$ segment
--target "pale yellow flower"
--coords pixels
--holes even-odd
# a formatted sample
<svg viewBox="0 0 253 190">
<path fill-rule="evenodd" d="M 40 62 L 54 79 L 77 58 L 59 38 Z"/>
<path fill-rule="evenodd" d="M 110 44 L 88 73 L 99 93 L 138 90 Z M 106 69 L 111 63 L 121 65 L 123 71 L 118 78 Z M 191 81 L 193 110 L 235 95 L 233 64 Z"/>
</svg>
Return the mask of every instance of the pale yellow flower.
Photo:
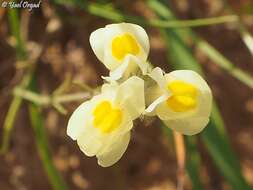
<svg viewBox="0 0 253 190">
<path fill-rule="evenodd" d="M 156 93 L 155 99 L 149 106 L 146 110 L 147 115 L 156 115 L 169 127 L 177 131 L 187 135 L 192 135 L 200 132 L 208 123 L 211 110 L 212 100 L 212 96 L 211 91 L 209 87 L 205 81 L 200 75 L 193 71 L 189 70 L 177 70 L 164 75 L 163 71 L 157 67 L 150 73 L 150 77 L 156 81 L 158 85 L 154 90 Z"/>
<path fill-rule="evenodd" d="M 130 138 L 130 131 L 133 126 L 133 121 L 141 115 L 145 108 L 144 91 L 144 81 L 136 76 L 133 76 L 121 84 L 120 85 L 116 83 L 103 85 L 101 94 L 95 96 L 90 100 L 85 102 L 78 107 L 70 117 L 67 128 L 67 134 L 74 140 L 76 140 L 81 150 L 88 156 L 96 156 L 98 160 L 98 164 L 104 167 L 110 166 L 119 160 L 127 148 Z"/>
<path fill-rule="evenodd" d="M 140 26 L 135 24 L 125 23 L 120 23 L 118 24 L 113 24 L 107 25 L 103 28 L 100 28 L 91 33 L 90 38 L 90 43 L 93 50 L 97 57 L 110 71 L 110 77 L 105 77 L 105 79 L 110 80 L 117 80 L 123 76 L 127 77 L 134 74 L 139 68 L 143 74 L 146 74 L 148 66 L 146 62 L 148 55 L 150 46 L 148 37 L 144 29 Z"/>
</svg>

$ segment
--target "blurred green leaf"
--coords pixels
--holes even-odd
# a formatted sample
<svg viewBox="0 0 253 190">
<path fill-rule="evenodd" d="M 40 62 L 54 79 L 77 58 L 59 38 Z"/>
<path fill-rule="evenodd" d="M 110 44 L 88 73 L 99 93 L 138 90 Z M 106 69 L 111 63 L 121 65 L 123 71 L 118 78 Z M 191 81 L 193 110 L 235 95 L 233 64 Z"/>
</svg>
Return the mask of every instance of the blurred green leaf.
<svg viewBox="0 0 253 190">
<path fill-rule="evenodd" d="M 194 34 L 190 35 L 195 39 L 195 41 L 194 41 L 199 49 L 203 52 L 212 60 L 219 66 L 225 70 L 231 75 L 249 87 L 253 89 L 253 77 L 248 74 L 237 67 L 233 64 L 219 52 L 208 43 L 207 42 L 196 37 L 194 38 Z"/>
<path fill-rule="evenodd" d="M 49 180 L 54 190 L 68 190 L 68 189 L 65 183 L 58 172 L 53 163 L 52 157 L 49 150 L 49 145 L 46 132 L 44 123 L 43 118 L 38 105 L 31 103 L 30 102 L 28 106 L 29 110 L 29 114 L 31 122 L 31 125 L 34 131 L 37 149 L 42 162 L 43 166 L 46 171 Z M 30 87 L 32 90 L 36 91 L 36 83 L 35 78 L 33 78 L 32 83 Z"/>
<path fill-rule="evenodd" d="M 56 169 L 53 163 L 49 149 L 48 141 L 46 137 L 43 120 L 40 112 L 39 107 L 34 104 L 30 103 L 29 106 L 29 111 L 31 123 L 35 133 L 35 137 L 36 141 L 37 149 L 39 153 L 43 166 L 45 169 L 50 182 L 54 190 L 66 190 L 68 189 L 63 180 Z"/>
<path fill-rule="evenodd" d="M 22 98 L 18 96 L 14 96 L 9 107 L 7 114 L 4 121 L 3 130 L 3 134 L 1 148 L 0 152 L 3 154 L 7 151 L 9 147 L 9 143 L 11 134 L 18 111 L 22 103 Z M 29 85 L 31 79 L 31 75 L 29 74 L 27 74 L 22 80 L 20 86 L 25 87 Z"/>
<path fill-rule="evenodd" d="M 251 189 L 247 183 L 242 175 L 240 170 L 239 163 L 229 144 L 228 138 L 225 132 L 224 125 L 221 117 L 217 108 L 214 103 L 213 109 L 210 121 L 207 128 L 201 133 L 202 139 L 214 161 L 220 171 L 228 181 L 233 189 L 237 190 L 240 189 L 247 190 Z M 165 40 L 169 57 L 168 58 L 171 62 L 172 66 L 176 69 L 189 69 L 194 70 L 198 72 L 203 75 L 203 73 L 197 61 L 193 56 L 190 49 L 184 42 L 182 38 L 181 33 L 178 29 L 161 29 L 162 36 Z M 163 19 L 175 19 L 172 13 L 168 8 L 158 1 L 153 0 L 149 0 L 148 3 L 151 8 Z"/>
<path fill-rule="evenodd" d="M 21 37 L 20 30 L 20 26 L 18 13 L 17 9 L 9 9 L 8 12 L 8 17 L 10 25 L 11 32 L 14 37 L 16 41 L 16 48 L 17 58 L 20 60 L 24 60 L 26 58 L 26 54 L 25 47 L 24 43 Z"/>
<path fill-rule="evenodd" d="M 190 137 L 185 137 L 186 155 L 186 167 L 187 171 L 192 183 L 192 189 L 195 190 L 203 190 L 204 188 L 201 181 L 200 169 L 201 163 L 201 158 L 199 152 L 197 148 L 197 138 L 194 136 Z"/>
<path fill-rule="evenodd" d="M 0 153 L 3 154 L 8 150 L 10 137 L 18 111 L 22 103 L 22 98 L 18 97 L 19 96 L 15 96 L 12 100 L 3 124 L 3 138 L 1 146 Z M 17 9 L 9 9 L 8 11 L 8 15 L 10 26 L 11 32 L 16 41 L 16 49 L 17 59 L 20 60 L 24 60 L 26 57 L 26 53 L 23 41 L 22 41 L 20 33 L 20 26 Z M 25 76 L 21 81 L 19 85 L 21 87 L 25 87 L 30 84 L 32 70 L 31 72 L 30 68 L 29 70 L 25 75 Z"/>
<path fill-rule="evenodd" d="M 118 22 L 123 22 L 121 21 L 127 22 L 138 23 L 142 25 L 158 27 L 166 28 L 173 27 L 194 27 L 208 25 L 216 24 L 220 24 L 230 22 L 238 22 L 238 16 L 234 15 L 229 15 L 217 17 L 208 18 L 204 18 L 191 20 L 176 20 L 168 21 L 156 19 L 150 19 L 148 20 L 140 17 L 124 14 L 123 14 L 116 8 L 115 8 L 113 3 L 98 3 L 85 1 L 73 0 L 54 0 L 55 3 L 58 4 L 66 6 L 71 6 L 80 8 L 88 12 L 93 15 Z"/>
</svg>

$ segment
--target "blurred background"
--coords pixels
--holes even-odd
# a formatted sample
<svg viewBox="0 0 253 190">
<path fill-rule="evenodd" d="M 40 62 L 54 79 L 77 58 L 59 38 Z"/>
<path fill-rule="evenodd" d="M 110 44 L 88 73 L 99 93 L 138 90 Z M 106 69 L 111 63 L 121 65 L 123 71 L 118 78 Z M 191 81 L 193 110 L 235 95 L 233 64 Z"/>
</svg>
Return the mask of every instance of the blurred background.
<svg viewBox="0 0 253 190">
<path fill-rule="evenodd" d="M 39 7 L 29 10 L 22 8 L 15 9 L 5 4 L 14 1 L 0 0 L 0 19 L 0 136 L 1 143 L 0 168 L 0 190 L 30 190 L 35 189 L 74 190 L 172 190 L 176 189 L 197 190 L 251 190 L 253 185 L 253 37 L 253 0 L 228 1 L 216 0 L 145 0 L 86 1 L 82 0 L 45 0 L 40 2 Z M 66 127 L 69 116 L 80 103 L 92 96 L 93 90 L 103 83 L 101 76 L 108 75 L 108 71 L 98 60 L 92 51 L 88 40 L 91 32 L 109 23 L 128 22 L 139 24 L 144 27 L 149 35 L 151 46 L 149 61 L 155 66 L 159 66 L 167 72 L 177 69 L 192 69 L 203 75 L 212 89 L 215 101 L 210 123 L 206 129 L 198 135 L 185 138 L 186 159 L 184 165 L 186 171 L 178 170 L 177 162 L 182 158 L 176 156 L 176 147 L 171 130 L 164 128 L 161 122 L 154 118 L 136 122 L 129 147 L 119 162 L 112 167 L 104 168 L 98 166 L 96 159 L 87 157 L 81 152 L 75 142 L 66 135 Z M 33 4 L 40 1 L 28 1 Z"/>
</svg>

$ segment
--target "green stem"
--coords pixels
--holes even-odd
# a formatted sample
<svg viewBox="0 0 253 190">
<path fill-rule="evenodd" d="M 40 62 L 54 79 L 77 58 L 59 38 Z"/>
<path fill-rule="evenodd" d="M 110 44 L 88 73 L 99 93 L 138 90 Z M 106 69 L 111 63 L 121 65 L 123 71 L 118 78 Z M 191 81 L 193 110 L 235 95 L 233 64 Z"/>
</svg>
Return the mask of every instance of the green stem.
<svg viewBox="0 0 253 190">
<path fill-rule="evenodd" d="M 51 100 L 49 96 L 45 95 L 40 95 L 42 94 L 35 93 L 29 90 L 27 90 L 23 88 L 15 88 L 13 93 L 14 93 L 15 96 L 18 96 L 24 99 L 29 100 L 29 101 L 34 103 L 38 105 L 49 105 Z"/>
<path fill-rule="evenodd" d="M 203 40 L 198 40 L 197 43 L 197 47 L 202 51 L 219 66 L 225 70 L 234 77 L 241 81 L 241 82 L 245 84 L 249 87 L 253 89 L 253 77 L 243 71 L 235 66 L 226 58 L 222 55 L 215 49 L 213 47 Z"/>
<path fill-rule="evenodd" d="M 9 147 L 9 144 L 11 132 L 13 128 L 17 113 L 22 103 L 22 97 L 18 96 L 14 96 L 14 97 L 12 100 L 6 116 L 4 121 L 3 130 L 3 139 L 0 152 L 2 154 L 6 153 Z M 26 75 L 21 82 L 19 86 L 25 88 L 30 83 L 31 79 L 31 72 L 27 73 Z"/>
<path fill-rule="evenodd" d="M 59 97 L 55 97 L 55 102 L 60 103 L 64 103 L 68 102 L 77 101 L 83 100 L 83 101 L 89 98 L 90 98 L 90 93 L 84 92 L 80 92 L 78 93 L 68 94 L 57 96 Z"/>
<path fill-rule="evenodd" d="M 150 20 L 149 22 L 151 26 L 165 28 L 169 28 L 178 27 L 176 28 L 185 27 L 195 27 L 211 25 L 221 24 L 231 22 L 238 22 L 238 16 L 234 15 L 229 15 L 225 16 L 216 17 L 208 18 L 204 18 L 189 20 L 183 20 L 177 21 L 179 20 L 169 21 L 165 21 L 154 19 Z"/>
<path fill-rule="evenodd" d="M 21 88 L 15 88 L 14 91 L 14 95 L 17 96 L 22 97 L 22 98 L 27 100 L 38 105 L 47 106 L 51 105 L 58 104 L 75 101 L 85 100 L 89 98 L 90 98 L 90 93 L 85 92 L 81 92 L 69 94 L 57 95 L 42 95 L 38 93 L 28 90 Z"/>
<path fill-rule="evenodd" d="M 18 17 L 18 13 L 16 9 L 9 9 L 8 11 L 8 15 L 11 31 L 12 35 L 15 37 L 16 43 L 16 48 L 17 56 L 19 60 L 24 60 L 26 58 L 26 54 L 25 47 L 20 34 L 20 25 Z"/>
<path fill-rule="evenodd" d="M 3 139 L 2 141 L 0 153 L 2 154 L 6 153 L 9 147 L 9 144 L 11 132 L 12 131 L 16 116 L 17 112 L 19 109 L 22 102 L 22 98 L 20 97 L 15 97 L 12 101 L 11 103 L 4 122 L 3 129 Z"/>
<path fill-rule="evenodd" d="M 12 100 L 6 116 L 5 119 L 3 127 L 3 140 L 1 146 L 0 153 L 3 154 L 8 150 L 10 137 L 14 124 L 17 113 L 22 103 L 22 98 L 17 96 L 15 96 Z M 8 15 L 11 31 L 13 36 L 15 37 L 16 41 L 16 47 L 17 59 L 21 60 L 25 59 L 26 55 L 25 48 L 22 41 L 20 34 L 20 28 L 18 16 L 17 11 L 16 9 L 11 9 L 8 11 Z M 19 85 L 20 87 L 25 88 L 28 86 L 31 80 L 31 74 L 33 73 L 34 69 L 35 68 L 29 68 L 26 73 L 24 77 Z"/>
<path fill-rule="evenodd" d="M 43 120 L 39 111 L 39 109 L 36 105 L 32 104 L 29 105 L 29 110 L 30 118 L 33 129 L 35 133 L 35 137 L 37 148 L 38 151 L 43 165 L 48 175 L 48 177 L 54 190 L 66 190 L 68 189 L 65 184 L 62 178 L 61 177 L 53 164 L 52 158 L 49 149 L 48 141 L 46 137 L 46 134 L 43 122 Z"/>
<path fill-rule="evenodd" d="M 55 0 L 56 3 L 65 5 L 68 4 L 77 6 L 85 10 L 91 14 L 96 16 L 115 21 L 116 22 L 127 21 L 137 23 L 139 23 L 143 25 L 150 26 L 165 28 L 186 27 L 194 27 L 210 25 L 221 24 L 231 22 L 238 22 L 239 18 L 235 15 L 231 15 L 216 17 L 209 18 L 205 18 L 190 20 L 185 20 L 167 21 L 156 19 L 145 20 L 145 19 L 134 16 L 123 14 L 118 11 L 113 7 L 109 5 L 101 5 L 97 3 L 94 3 L 86 1 L 82 2 L 76 1 L 71 3 L 63 0 Z"/>
</svg>

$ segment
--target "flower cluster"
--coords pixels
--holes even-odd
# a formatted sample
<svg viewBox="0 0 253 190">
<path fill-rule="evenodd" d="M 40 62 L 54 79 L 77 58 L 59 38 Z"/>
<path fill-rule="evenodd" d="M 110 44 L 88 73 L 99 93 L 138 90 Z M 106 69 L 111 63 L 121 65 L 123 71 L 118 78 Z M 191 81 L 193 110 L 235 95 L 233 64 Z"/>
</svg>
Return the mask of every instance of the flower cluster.
<svg viewBox="0 0 253 190">
<path fill-rule="evenodd" d="M 212 96 L 210 88 L 202 77 L 194 71 L 188 70 L 177 70 L 169 73 L 165 73 L 158 67 L 151 69 L 147 61 L 149 50 L 149 39 L 144 29 L 138 25 L 127 23 L 121 23 L 119 24 L 110 24 L 93 32 L 90 37 L 90 43 L 93 50 L 97 57 L 110 71 L 109 76 L 103 77 L 106 83 L 102 85 L 101 92 L 90 100 L 83 103 L 75 110 L 69 120 L 67 128 L 67 134 L 74 140 L 76 140 L 81 150 L 88 156 L 96 156 L 98 160 L 98 164 L 104 167 L 111 166 L 121 158 L 129 143 L 131 134 L 130 133 L 133 126 L 133 121 L 142 115 L 153 116 L 158 116 L 168 127 L 185 135 L 193 135 L 198 133 L 208 124 L 212 101 Z"/>
</svg>

